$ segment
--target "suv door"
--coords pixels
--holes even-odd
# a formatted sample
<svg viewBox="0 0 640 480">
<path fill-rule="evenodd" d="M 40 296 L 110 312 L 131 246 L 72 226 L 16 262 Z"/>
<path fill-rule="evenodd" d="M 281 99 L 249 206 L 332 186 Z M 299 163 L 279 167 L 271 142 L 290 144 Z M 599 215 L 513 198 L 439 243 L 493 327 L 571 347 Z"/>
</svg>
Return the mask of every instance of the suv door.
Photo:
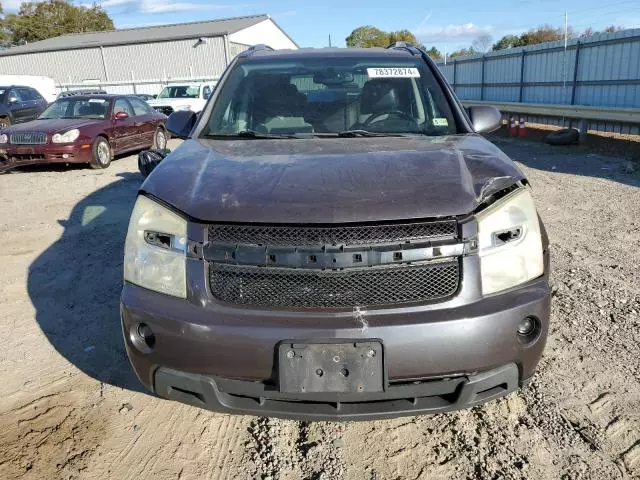
<svg viewBox="0 0 640 480">
<path fill-rule="evenodd" d="M 18 87 L 17 90 L 19 94 L 23 101 L 25 108 L 25 121 L 29 121 L 37 118 L 43 109 L 44 108 L 41 102 L 42 97 L 34 89 L 27 87 Z"/>
<path fill-rule="evenodd" d="M 136 142 L 135 112 L 125 97 L 119 97 L 114 102 L 112 112 L 112 125 L 114 142 L 112 146 L 115 152 L 121 152 L 135 148 Z M 119 112 L 127 112 L 128 118 L 121 120 L 116 120 L 115 115 Z"/>
<path fill-rule="evenodd" d="M 127 99 L 131 105 L 134 111 L 135 117 L 134 125 L 137 132 L 136 145 L 142 147 L 147 147 L 152 145 L 156 126 L 152 109 L 146 102 L 137 97 L 128 97 Z"/>
<path fill-rule="evenodd" d="M 11 114 L 11 123 L 19 123 L 27 121 L 29 118 L 29 107 L 28 103 L 23 100 L 19 93 L 17 88 L 11 88 L 8 93 L 6 97 L 6 103 L 9 110 Z"/>
</svg>

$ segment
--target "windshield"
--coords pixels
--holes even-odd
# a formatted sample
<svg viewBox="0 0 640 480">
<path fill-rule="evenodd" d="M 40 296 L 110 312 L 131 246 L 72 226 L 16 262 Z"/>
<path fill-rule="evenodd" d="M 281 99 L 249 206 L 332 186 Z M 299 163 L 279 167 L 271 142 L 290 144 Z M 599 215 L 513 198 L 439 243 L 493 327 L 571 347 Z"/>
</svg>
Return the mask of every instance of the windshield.
<svg viewBox="0 0 640 480">
<path fill-rule="evenodd" d="M 163 89 L 157 98 L 198 98 L 199 94 L 199 86 L 188 86 L 184 85 L 182 86 L 168 86 Z"/>
<path fill-rule="evenodd" d="M 250 139 L 246 132 L 262 136 L 292 135 L 297 136 L 343 134 L 412 134 L 443 135 L 457 133 L 455 121 L 450 107 L 442 90 L 426 64 L 413 58 L 386 57 L 366 58 L 317 57 L 292 61 L 246 61 L 237 65 L 220 88 L 215 104 L 203 132 L 204 136 L 240 135 Z"/>
<path fill-rule="evenodd" d="M 77 98 L 70 97 L 57 100 L 52 104 L 40 115 L 39 119 L 79 118 L 96 119 L 105 119 L 107 112 L 109 103 L 106 99 L 100 98 Z"/>
</svg>

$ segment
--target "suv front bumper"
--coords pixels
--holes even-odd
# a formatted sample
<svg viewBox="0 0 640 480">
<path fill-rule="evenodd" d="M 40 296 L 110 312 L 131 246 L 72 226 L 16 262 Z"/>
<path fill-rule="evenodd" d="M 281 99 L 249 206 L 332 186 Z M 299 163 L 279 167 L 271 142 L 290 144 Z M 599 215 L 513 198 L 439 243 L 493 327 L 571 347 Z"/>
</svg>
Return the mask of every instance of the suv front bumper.
<svg viewBox="0 0 640 480">
<path fill-rule="evenodd" d="M 328 419 L 365 419 L 424 413 L 434 413 L 468 407 L 505 395 L 519 387 L 533 375 L 545 345 L 549 318 L 549 287 L 546 275 L 517 288 L 467 304 L 423 306 L 332 313 L 312 311 L 307 312 L 271 311 L 192 302 L 160 294 L 126 283 L 122 295 L 121 316 L 127 352 L 137 375 L 144 384 L 161 396 L 217 411 L 315 420 Z M 284 339 L 304 341 L 378 339 L 384 346 L 385 387 L 383 392 L 372 394 L 282 394 L 278 387 L 277 346 Z M 136 328 L 141 323 L 148 325 L 156 335 L 153 350 L 145 353 L 134 343 Z M 540 328 L 535 339 L 523 344 L 517 334 L 518 323 L 525 317 L 537 318 Z"/>
</svg>

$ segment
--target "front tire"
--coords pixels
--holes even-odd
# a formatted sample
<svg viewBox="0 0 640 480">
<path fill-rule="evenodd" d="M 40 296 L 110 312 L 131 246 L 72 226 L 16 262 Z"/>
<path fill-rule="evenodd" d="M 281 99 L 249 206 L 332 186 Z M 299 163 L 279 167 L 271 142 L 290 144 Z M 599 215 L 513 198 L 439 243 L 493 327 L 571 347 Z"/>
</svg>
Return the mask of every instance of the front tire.
<svg viewBox="0 0 640 480">
<path fill-rule="evenodd" d="M 165 129 L 161 127 L 158 127 L 154 134 L 152 149 L 162 150 L 166 149 L 167 144 L 168 142 L 168 138 L 167 133 Z"/>
<path fill-rule="evenodd" d="M 112 153 L 111 148 L 106 138 L 102 137 L 97 137 L 97 138 L 93 145 L 92 150 L 92 157 L 89 163 L 92 168 L 97 169 L 103 169 L 107 168 L 110 164 L 112 159 Z"/>
</svg>

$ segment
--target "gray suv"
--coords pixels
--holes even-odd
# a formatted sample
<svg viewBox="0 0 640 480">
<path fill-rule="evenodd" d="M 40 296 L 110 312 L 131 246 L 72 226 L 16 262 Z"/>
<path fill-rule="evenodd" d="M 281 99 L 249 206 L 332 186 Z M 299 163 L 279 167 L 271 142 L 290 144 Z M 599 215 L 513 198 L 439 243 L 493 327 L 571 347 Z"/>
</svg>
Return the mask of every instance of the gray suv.
<svg viewBox="0 0 640 480">
<path fill-rule="evenodd" d="M 186 110 L 170 115 L 167 128 L 185 141 L 159 164 L 142 185 L 132 213 L 125 248 L 121 317 L 127 353 L 141 382 L 162 397 L 217 411 L 311 420 L 376 418 L 442 412 L 476 405 L 511 393 L 531 380 L 546 343 L 550 309 L 548 238 L 534 206 L 528 179 L 506 155 L 479 134 L 500 127 L 501 113 L 489 106 L 464 108 L 427 54 L 403 42 L 385 49 L 332 49 L 275 51 L 263 46 L 254 47 L 234 58 L 200 116 Z"/>
</svg>

